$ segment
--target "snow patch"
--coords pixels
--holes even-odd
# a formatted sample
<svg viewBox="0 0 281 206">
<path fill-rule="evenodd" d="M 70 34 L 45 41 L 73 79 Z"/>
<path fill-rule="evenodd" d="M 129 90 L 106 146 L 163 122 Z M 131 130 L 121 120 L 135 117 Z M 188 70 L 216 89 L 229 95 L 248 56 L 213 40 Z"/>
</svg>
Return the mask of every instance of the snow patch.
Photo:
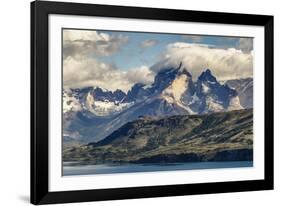
<svg viewBox="0 0 281 206">
<path fill-rule="evenodd" d="M 231 98 L 229 103 L 228 110 L 238 110 L 243 109 L 243 108 L 240 103 L 240 100 L 238 96 Z"/>
<path fill-rule="evenodd" d="M 123 109 L 128 108 L 134 103 L 130 102 L 132 103 L 121 103 L 117 101 L 111 102 L 113 101 L 104 100 L 106 101 L 95 101 L 93 96 L 89 93 L 88 92 L 86 99 L 86 106 L 87 110 L 88 110 L 97 116 L 106 116 L 121 112 Z"/>
<path fill-rule="evenodd" d="M 202 84 L 203 93 L 207 94 L 209 92 L 210 88 L 208 86 L 203 83 Z"/>
<path fill-rule="evenodd" d="M 143 89 L 147 89 L 152 88 L 152 85 L 151 84 L 143 86 Z"/>
<path fill-rule="evenodd" d="M 205 112 L 219 112 L 224 111 L 224 107 L 213 99 L 212 97 L 207 97 L 206 100 L 206 109 L 207 111 Z"/>
<path fill-rule="evenodd" d="M 94 98 L 89 92 L 86 97 L 86 107 L 89 111 L 93 112 L 92 106 L 94 103 Z"/>
<path fill-rule="evenodd" d="M 101 89 L 103 93 L 104 92 L 108 92 L 109 90 L 102 87 L 94 86 L 93 85 L 93 90 L 97 89 Z"/>
<path fill-rule="evenodd" d="M 199 98 L 196 93 L 196 91 L 191 97 L 191 101 L 187 104 L 190 105 L 191 105 L 201 100 Z"/>
<path fill-rule="evenodd" d="M 77 99 L 73 96 L 72 95 L 71 93 L 64 91 L 63 94 L 63 113 L 66 113 L 71 111 L 76 112 L 82 110 L 81 105 Z"/>
<path fill-rule="evenodd" d="M 210 84 L 216 84 L 216 82 L 210 81 L 208 80 L 207 82 Z"/>
</svg>

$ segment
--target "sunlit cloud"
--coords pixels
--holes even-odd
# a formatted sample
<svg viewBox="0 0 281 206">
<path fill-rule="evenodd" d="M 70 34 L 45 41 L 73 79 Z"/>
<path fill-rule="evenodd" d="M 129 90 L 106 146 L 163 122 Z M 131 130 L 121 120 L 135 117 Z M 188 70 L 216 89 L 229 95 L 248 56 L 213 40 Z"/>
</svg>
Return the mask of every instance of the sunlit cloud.
<svg viewBox="0 0 281 206">
<path fill-rule="evenodd" d="M 158 41 L 153 39 L 149 39 L 147 40 L 143 40 L 145 41 L 141 42 L 140 47 L 142 48 L 146 48 L 155 46 L 158 42 Z"/>
<path fill-rule="evenodd" d="M 193 76 L 195 80 L 206 68 L 210 68 L 217 78 L 222 80 L 239 78 L 250 77 L 253 75 L 253 57 L 251 53 L 246 53 L 238 49 L 232 48 L 225 49 L 219 48 L 210 47 L 205 44 L 192 44 L 181 42 L 177 42 L 169 45 L 168 46 L 167 50 L 163 56 L 162 60 L 153 65 L 151 69 L 156 72 L 164 68 L 170 67 L 174 67 L 178 66 L 181 61 L 185 67 Z"/>
<path fill-rule="evenodd" d="M 63 54 L 64 58 L 70 56 L 74 58 L 82 58 L 86 56 L 90 57 L 94 55 L 101 56 L 108 56 L 120 50 L 121 46 L 128 42 L 128 36 L 118 35 L 109 35 L 105 33 L 95 31 L 81 30 L 63 30 Z"/>
<path fill-rule="evenodd" d="M 237 43 L 237 48 L 242 50 L 242 51 L 246 53 L 250 53 L 253 49 L 253 38 L 240 38 L 238 44 Z"/>
</svg>

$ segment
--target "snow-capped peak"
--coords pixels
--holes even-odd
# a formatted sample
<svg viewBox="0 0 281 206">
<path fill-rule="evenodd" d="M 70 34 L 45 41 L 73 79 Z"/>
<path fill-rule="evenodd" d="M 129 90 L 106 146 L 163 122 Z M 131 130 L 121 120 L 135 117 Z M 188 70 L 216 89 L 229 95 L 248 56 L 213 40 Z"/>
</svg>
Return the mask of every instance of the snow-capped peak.
<svg viewBox="0 0 281 206">
<path fill-rule="evenodd" d="M 131 107 L 133 104 L 144 103 L 146 99 L 160 98 L 165 102 L 174 106 L 183 108 L 190 113 L 200 113 L 241 109 L 243 108 L 240 103 L 236 90 L 232 89 L 226 85 L 221 85 L 212 73 L 210 69 L 206 69 L 198 78 L 197 82 L 193 82 L 191 74 L 181 64 L 176 68 L 170 68 L 159 71 L 155 78 L 154 82 L 150 85 L 145 85 L 140 83 L 136 83 L 127 94 L 120 90 L 117 90 L 113 92 L 97 87 L 90 87 L 79 89 L 75 89 L 68 91 L 64 91 L 63 102 L 63 112 L 86 110 L 97 116 L 109 116 L 114 115 Z"/>
<path fill-rule="evenodd" d="M 103 92 L 109 92 L 109 90 L 105 88 L 96 86 L 93 86 L 92 89 L 95 90 L 101 90 Z"/>
<path fill-rule="evenodd" d="M 110 99 L 96 100 L 93 95 L 89 92 L 86 97 L 85 105 L 87 110 L 91 112 L 97 116 L 106 116 L 118 113 L 119 112 L 126 108 L 130 107 L 133 104 L 131 103 L 124 103 L 114 100 L 111 101 Z"/>
</svg>

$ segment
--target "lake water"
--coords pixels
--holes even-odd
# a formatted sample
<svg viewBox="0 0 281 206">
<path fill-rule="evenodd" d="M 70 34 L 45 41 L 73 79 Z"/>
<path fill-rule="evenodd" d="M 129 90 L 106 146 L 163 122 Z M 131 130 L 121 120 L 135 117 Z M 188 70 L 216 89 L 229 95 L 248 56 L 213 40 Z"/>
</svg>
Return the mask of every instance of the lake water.
<svg viewBox="0 0 281 206">
<path fill-rule="evenodd" d="M 124 173 L 144 172 L 163 171 L 185 170 L 204 169 L 230 168 L 253 167 L 253 161 L 234 161 L 230 162 L 207 162 L 185 163 L 178 163 L 144 164 L 108 164 L 92 165 L 88 165 L 82 164 L 78 162 L 63 162 L 63 176 L 78 175 L 86 175 L 101 174 Z"/>
</svg>

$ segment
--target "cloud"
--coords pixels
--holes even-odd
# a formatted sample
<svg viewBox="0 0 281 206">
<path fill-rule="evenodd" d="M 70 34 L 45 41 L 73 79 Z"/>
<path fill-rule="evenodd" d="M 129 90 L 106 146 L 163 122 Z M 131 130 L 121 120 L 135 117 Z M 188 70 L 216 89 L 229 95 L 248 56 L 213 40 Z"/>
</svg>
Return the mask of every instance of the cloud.
<svg viewBox="0 0 281 206">
<path fill-rule="evenodd" d="M 149 39 L 147 40 L 143 40 L 145 41 L 141 42 L 140 47 L 142 48 L 146 48 L 154 46 L 158 43 L 158 40 Z"/>
<path fill-rule="evenodd" d="M 198 43 L 202 41 L 203 39 L 203 37 L 199 35 L 189 35 L 185 34 L 187 35 L 182 35 L 182 38 L 187 41 L 193 43 Z"/>
<path fill-rule="evenodd" d="M 120 50 L 123 45 L 127 43 L 128 37 L 121 35 L 110 35 L 106 33 L 93 31 L 71 30 L 65 30 L 63 34 L 63 52 L 64 56 L 63 63 L 63 78 L 64 88 L 80 88 L 90 86 L 97 86 L 114 91 L 120 89 L 126 92 L 136 83 L 152 84 L 155 74 L 160 70 L 171 66 L 176 67 L 182 62 L 186 69 L 192 73 L 194 80 L 198 77 L 205 68 L 209 67 L 217 78 L 222 80 L 246 77 L 252 76 L 253 63 L 252 48 L 252 39 L 246 38 L 241 38 L 236 48 L 217 48 L 212 45 L 178 42 L 167 45 L 167 50 L 162 53 L 155 64 L 150 68 L 146 66 L 141 66 L 136 68 L 132 68 L 128 70 L 123 70 L 115 65 L 102 62 L 97 59 L 103 56 L 108 56 Z M 159 42 L 151 39 L 142 42 L 143 49 L 153 46 Z"/>
<path fill-rule="evenodd" d="M 127 43 L 129 37 L 121 35 L 111 35 L 104 33 L 95 31 L 87 30 L 63 30 L 63 57 L 66 58 L 70 56 L 74 58 L 82 58 L 86 56 L 90 57 L 95 55 L 98 56 L 108 56 L 118 51 L 123 44 Z"/>
<path fill-rule="evenodd" d="M 91 86 L 97 86 L 113 91 L 120 89 L 126 92 L 137 82 L 140 82 L 146 84 L 152 83 L 154 78 L 154 74 L 148 67 L 144 66 L 137 68 L 130 69 L 129 71 L 123 71 L 117 68 L 113 65 L 107 64 L 100 62 L 93 58 L 83 58 L 79 60 L 69 56 L 65 60 L 63 64 L 64 71 L 63 74 L 63 83 L 65 89 L 70 88 L 79 88 Z"/>
<path fill-rule="evenodd" d="M 246 53 L 250 53 L 253 49 L 253 38 L 240 38 L 238 44 L 237 43 L 237 48 L 242 50 L 242 51 Z"/>
<path fill-rule="evenodd" d="M 133 68 L 129 71 L 123 71 L 114 65 L 108 64 L 98 61 L 98 57 L 103 56 L 108 56 L 119 51 L 123 44 L 127 43 L 129 37 L 121 35 L 108 35 L 110 34 L 95 31 L 83 30 L 64 30 L 63 35 L 63 80 L 64 88 L 80 88 L 90 86 L 97 86 L 111 90 L 121 89 L 126 92 L 136 82 L 148 83 L 153 80 L 153 72 L 150 71 L 148 67 L 143 66 L 139 68 Z"/>
<path fill-rule="evenodd" d="M 175 67 L 179 65 L 180 62 L 182 62 L 186 69 L 192 73 L 194 80 L 207 68 L 210 68 L 213 73 L 218 79 L 222 80 L 240 78 L 252 76 L 253 72 L 253 57 L 251 53 L 246 53 L 240 50 L 233 48 L 224 49 L 220 48 L 209 47 L 209 45 L 201 44 L 192 44 L 181 42 L 177 42 L 172 44 L 169 44 L 166 52 L 163 56 L 161 60 L 151 67 L 151 68 L 155 73 L 162 69 L 173 66 Z"/>
<path fill-rule="evenodd" d="M 152 71 L 151 71 L 149 67 L 145 66 L 140 66 L 142 67 L 132 69 L 127 71 L 126 74 L 126 76 L 129 82 L 134 83 L 136 83 L 151 84 L 154 80 L 155 73 Z"/>
</svg>

